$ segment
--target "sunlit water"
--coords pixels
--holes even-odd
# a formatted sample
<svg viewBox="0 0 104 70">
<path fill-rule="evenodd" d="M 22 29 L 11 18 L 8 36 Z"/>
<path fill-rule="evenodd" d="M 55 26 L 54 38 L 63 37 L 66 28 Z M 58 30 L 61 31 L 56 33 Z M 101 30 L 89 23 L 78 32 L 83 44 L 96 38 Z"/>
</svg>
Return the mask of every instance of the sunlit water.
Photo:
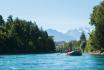
<svg viewBox="0 0 104 70">
<path fill-rule="evenodd" d="M 104 56 L 97 56 L 88 54 L 84 54 L 81 56 L 68 56 L 64 54 L 55 53 L 53 54 L 37 54 L 21 55 L 1 55 L 0 58 L 0 70 L 104 70 Z"/>
</svg>

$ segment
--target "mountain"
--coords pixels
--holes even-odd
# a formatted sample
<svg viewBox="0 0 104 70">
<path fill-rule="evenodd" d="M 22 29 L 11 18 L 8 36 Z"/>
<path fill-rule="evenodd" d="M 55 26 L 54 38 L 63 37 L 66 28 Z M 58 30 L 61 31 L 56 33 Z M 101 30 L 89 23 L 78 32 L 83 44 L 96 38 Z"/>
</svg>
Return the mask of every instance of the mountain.
<svg viewBox="0 0 104 70">
<path fill-rule="evenodd" d="M 71 30 L 70 30 L 65 34 L 70 35 L 72 36 L 74 40 L 79 40 L 80 36 L 82 32 L 82 30 L 75 29 Z"/>
<path fill-rule="evenodd" d="M 86 38 L 89 38 L 89 33 L 92 31 L 93 27 L 84 27 L 86 28 L 82 28 L 70 30 L 65 34 L 72 36 L 74 40 L 79 40 L 80 38 L 81 32 L 82 34 L 83 30 L 86 36 Z"/>
<path fill-rule="evenodd" d="M 47 29 L 49 30 L 45 30 L 47 31 L 49 36 L 54 36 L 54 40 L 57 41 L 68 41 L 73 39 L 73 37 L 71 37 L 71 36 L 58 31 L 51 29 Z"/>
<path fill-rule="evenodd" d="M 93 27 L 87 27 L 83 28 L 75 29 L 70 30 L 65 33 L 60 32 L 56 30 L 50 29 L 45 30 L 47 31 L 49 36 L 54 36 L 54 40 L 58 42 L 59 41 L 65 41 L 78 40 L 80 39 L 80 34 L 81 36 L 82 31 L 84 31 L 87 38 L 89 37 L 89 33 L 92 31 Z"/>
</svg>

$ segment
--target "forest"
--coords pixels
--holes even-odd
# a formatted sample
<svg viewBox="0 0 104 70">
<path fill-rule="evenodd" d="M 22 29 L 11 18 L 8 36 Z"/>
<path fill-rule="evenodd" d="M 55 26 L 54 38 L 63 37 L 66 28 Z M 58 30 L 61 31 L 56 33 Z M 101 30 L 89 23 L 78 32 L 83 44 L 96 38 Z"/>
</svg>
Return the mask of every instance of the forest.
<svg viewBox="0 0 104 70">
<path fill-rule="evenodd" d="M 3 18 L 1 14 L 0 17 L 0 54 L 11 54 L 16 53 L 14 54 L 23 53 L 33 53 L 48 52 L 54 52 L 55 50 L 55 46 L 54 41 L 52 36 L 48 36 L 48 33 L 44 30 L 43 29 L 38 27 L 36 23 L 37 22 L 28 21 L 20 19 L 18 17 L 14 19 L 13 20 L 13 16 L 11 15 L 8 17 L 6 21 Z"/>
<path fill-rule="evenodd" d="M 93 48 L 93 51 L 97 50 L 95 51 L 100 51 L 100 53 L 103 53 L 104 51 L 104 1 L 103 1 L 98 5 L 96 5 L 93 9 L 93 11 L 90 17 L 90 23 L 89 24 L 93 26 L 94 26 L 94 28 L 92 32 L 90 34 L 89 42 L 91 47 Z"/>
</svg>

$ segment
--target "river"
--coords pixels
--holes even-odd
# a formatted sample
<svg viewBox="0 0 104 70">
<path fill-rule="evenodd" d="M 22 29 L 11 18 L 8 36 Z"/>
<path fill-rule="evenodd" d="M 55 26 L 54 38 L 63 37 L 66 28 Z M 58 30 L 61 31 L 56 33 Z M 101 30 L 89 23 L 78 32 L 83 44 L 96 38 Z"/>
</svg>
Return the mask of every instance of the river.
<svg viewBox="0 0 104 70">
<path fill-rule="evenodd" d="M 104 56 L 92 55 L 88 54 L 84 54 L 81 56 L 69 56 L 65 54 L 55 53 L 53 54 L 36 54 L 20 55 L 0 55 L 0 70 L 104 70 Z"/>
</svg>

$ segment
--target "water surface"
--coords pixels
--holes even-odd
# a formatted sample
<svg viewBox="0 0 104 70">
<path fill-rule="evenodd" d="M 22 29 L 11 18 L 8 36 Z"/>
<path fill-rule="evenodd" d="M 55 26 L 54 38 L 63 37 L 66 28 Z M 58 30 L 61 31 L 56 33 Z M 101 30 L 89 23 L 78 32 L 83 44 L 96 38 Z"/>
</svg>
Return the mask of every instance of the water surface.
<svg viewBox="0 0 104 70">
<path fill-rule="evenodd" d="M 92 55 L 88 54 L 84 54 L 81 56 L 68 56 L 64 54 L 56 53 L 52 54 L 36 54 L 20 55 L 1 55 L 0 58 L 0 70 L 104 70 L 104 56 Z"/>
</svg>

